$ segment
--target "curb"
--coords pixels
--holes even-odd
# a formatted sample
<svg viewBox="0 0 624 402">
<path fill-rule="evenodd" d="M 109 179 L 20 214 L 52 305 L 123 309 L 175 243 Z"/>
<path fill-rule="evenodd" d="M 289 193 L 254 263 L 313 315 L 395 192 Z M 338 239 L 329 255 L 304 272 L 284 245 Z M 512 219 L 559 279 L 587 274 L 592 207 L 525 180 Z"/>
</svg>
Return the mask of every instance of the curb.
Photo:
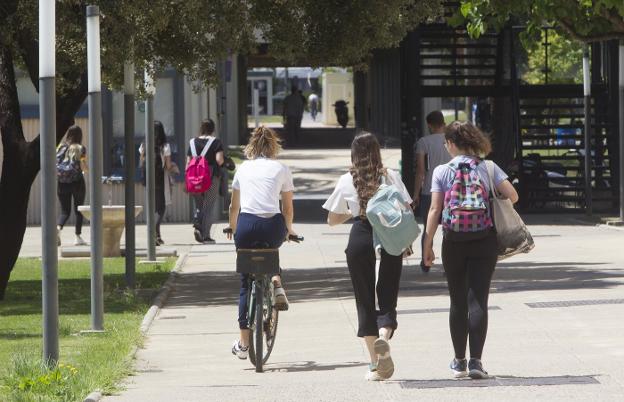
<svg viewBox="0 0 624 402">
<path fill-rule="evenodd" d="M 103 396 L 100 392 L 92 392 L 85 398 L 83 402 L 96 402 L 101 400 Z"/>
<path fill-rule="evenodd" d="M 167 300 L 171 292 L 174 288 L 175 282 L 188 256 L 188 253 L 182 253 L 178 258 L 174 267 L 171 271 L 168 278 L 163 285 L 157 295 L 154 299 L 151 306 L 141 322 L 140 329 L 141 334 L 145 336 L 156 316 Z M 102 400 L 104 396 L 98 391 L 94 391 L 87 396 L 82 402 L 97 402 Z M 135 346 L 131 352 L 130 357 L 134 358 L 140 346 Z"/>
</svg>

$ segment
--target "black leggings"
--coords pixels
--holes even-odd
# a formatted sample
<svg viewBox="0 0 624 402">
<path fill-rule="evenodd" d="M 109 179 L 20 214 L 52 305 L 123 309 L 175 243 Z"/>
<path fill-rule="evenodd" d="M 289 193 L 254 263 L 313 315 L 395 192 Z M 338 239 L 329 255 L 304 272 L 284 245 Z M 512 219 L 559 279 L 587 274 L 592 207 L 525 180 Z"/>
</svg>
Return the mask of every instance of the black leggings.
<svg viewBox="0 0 624 402">
<path fill-rule="evenodd" d="M 159 239 L 161 236 L 161 232 L 160 230 L 161 224 L 165 215 L 166 210 L 165 191 L 164 187 L 156 187 L 155 192 L 155 206 L 156 216 L 156 234 Z"/>
<path fill-rule="evenodd" d="M 76 220 L 75 227 L 75 234 L 80 236 L 83 223 L 83 215 L 78 211 L 78 207 L 84 204 L 86 189 L 84 178 L 81 177 L 78 181 L 70 183 L 58 183 L 57 193 L 61 208 L 61 213 L 56 224 L 61 228 L 63 228 L 71 213 L 72 207 L 72 197 Z"/>
<path fill-rule="evenodd" d="M 467 337 L 469 338 L 470 352 L 471 358 L 481 358 L 487 333 L 488 321 L 488 299 L 491 280 L 497 260 L 497 246 L 496 235 L 493 231 L 486 238 L 472 241 L 451 241 L 445 237 L 442 247 L 442 258 L 451 300 L 449 325 L 456 358 L 461 359 L 465 358 Z"/>
<path fill-rule="evenodd" d="M 375 287 L 375 272 L 376 258 L 373 243 L 372 227 L 368 221 L 356 220 L 351 229 L 346 253 L 347 263 L 355 295 L 358 318 L 358 337 L 371 336 L 377 336 L 380 328 L 389 327 L 395 330 L 397 326 L 397 314 L 396 309 L 402 266 L 402 256 L 393 256 L 382 250 L 377 284 Z M 379 310 L 376 310 L 375 295 L 377 295 Z"/>
</svg>

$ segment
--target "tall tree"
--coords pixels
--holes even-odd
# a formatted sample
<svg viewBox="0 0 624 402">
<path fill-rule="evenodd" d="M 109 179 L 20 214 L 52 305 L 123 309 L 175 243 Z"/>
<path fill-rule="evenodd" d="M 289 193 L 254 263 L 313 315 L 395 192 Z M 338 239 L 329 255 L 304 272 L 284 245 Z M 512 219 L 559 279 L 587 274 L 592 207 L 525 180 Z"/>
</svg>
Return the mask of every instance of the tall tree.
<svg viewBox="0 0 624 402">
<path fill-rule="evenodd" d="M 103 80 L 112 87 L 119 87 L 123 81 L 123 65 L 126 60 L 133 60 L 139 72 L 151 61 L 156 71 L 170 65 L 205 83 L 216 81 L 215 64 L 227 56 L 229 49 L 246 49 L 250 47 L 253 33 L 247 10 L 239 2 L 223 0 L 201 1 L 139 0 L 100 0 L 88 3 L 100 5 L 101 13 Z M 22 129 L 15 77 L 16 66 L 27 72 L 34 86 L 38 89 L 38 56 L 37 27 L 38 9 L 36 0 L 3 0 L 0 6 L 0 129 L 4 151 L 2 174 L 0 181 L 0 300 L 3 296 L 12 269 L 19 254 L 25 230 L 27 207 L 30 189 L 39 169 L 39 136 L 30 142 L 26 140 Z M 66 130 L 74 122 L 74 116 L 86 98 L 87 90 L 85 13 L 87 2 L 80 0 L 62 0 L 57 2 L 57 116 L 56 139 L 60 141 Z"/>
<path fill-rule="evenodd" d="M 216 64 L 232 53 L 245 53 L 252 49 L 258 32 L 272 43 L 272 53 L 281 60 L 307 60 L 314 65 L 362 65 L 373 48 L 394 47 L 417 23 L 440 12 L 440 0 L 337 1 L 330 0 L 93 0 L 87 3 L 99 5 L 102 14 L 101 27 L 103 81 L 112 88 L 120 87 L 123 81 L 123 65 L 126 60 L 132 60 L 140 72 L 152 62 L 154 73 L 170 66 L 207 86 L 217 82 Z M 30 142 L 26 141 L 22 129 L 15 77 L 15 66 L 27 72 L 36 89 L 38 82 L 37 0 L 3 0 L 0 4 L 0 131 L 5 152 L 0 186 L 0 301 L 4 296 L 4 292 L 21 247 L 26 225 L 27 204 L 32 183 L 39 169 L 39 137 Z M 87 0 L 57 0 L 57 143 L 61 139 L 87 95 L 85 12 Z"/>
</svg>

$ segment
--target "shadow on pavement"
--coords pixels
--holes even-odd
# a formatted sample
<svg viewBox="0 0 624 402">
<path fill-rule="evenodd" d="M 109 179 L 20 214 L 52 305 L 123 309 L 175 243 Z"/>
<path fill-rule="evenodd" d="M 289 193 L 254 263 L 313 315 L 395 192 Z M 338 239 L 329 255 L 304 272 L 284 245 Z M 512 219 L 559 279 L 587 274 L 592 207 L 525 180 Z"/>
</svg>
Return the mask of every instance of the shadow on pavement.
<svg viewBox="0 0 624 402">
<path fill-rule="evenodd" d="M 468 378 L 462 379 L 444 379 L 422 380 L 406 380 L 386 381 L 386 383 L 395 383 L 401 386 L 401 388 L 416 389 L 449 388 L 484 387 L 534 386 L 577 385 L 582 385 L 601 384 L 593 375 L 578 376 L 561 376 L 527 377 L 499 376 L 483 380 L 472 380 Z"/>
<path fill-rule="evenodd" d="M 520 262 L 504 262 L 499 264 L 493 279 L 493 292 L 537 291 L 575 289 L 604 289 L 624 285 L 624 269 L 610 268 L 600 269 L 600 264 L 582 264 L 570 262 L 548 263 Z M 220 272 L 181 273 L 168 305 L 172 307 L 220 305 L 233 305 L 238 303 L 240 280 L 236 273 Z M 284 270 L 283 277 L 286 290 L 291 304 L 323 300 L 353 298 L 353 293 L 347 267 L 329 268 L 290 269 Z M 446 281 L 440 270 L 432 271 L 428 274 L 422 274 L 418 267 L 408 266 L 403 269 L 400 292 L 400 296 L 426 296 L 447 295 Z"/>
<path fill-rule="evenodd" d="M 348 362 L 332 364 L 320 364 L 314 361 L 303 361 L 299 362 L 283 362 L 267 363 L 264 367 L 264 372 L 296 372 L 319 371 L 330 371 L 342 368 L 348 368 L 362 366 L 366 366 L 369 364 L 362 362 Z M 255 370 L 255 368 L 249 368 L 245 370 Z"/>
</svg>

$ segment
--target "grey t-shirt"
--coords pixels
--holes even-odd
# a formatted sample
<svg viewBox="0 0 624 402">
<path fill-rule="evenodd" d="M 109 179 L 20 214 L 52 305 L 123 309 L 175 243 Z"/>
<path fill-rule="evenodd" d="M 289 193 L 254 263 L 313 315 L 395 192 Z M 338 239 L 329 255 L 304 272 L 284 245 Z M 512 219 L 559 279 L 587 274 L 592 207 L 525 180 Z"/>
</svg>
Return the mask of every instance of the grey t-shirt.
<svg viewBox="0 0 624 402">
<path fill-rule="evenodd" d="M 416 154 L 423 154 L 426 156 L 426 160 L 425 169 L 426 167 L 425 177 L 421 192 L 423 194 L 430 194 L 431 192 L 432 177 L 434 169 L 438 166 L 448 163 L 451 159 L 451 157 L 444 146 L 445 140 L 444 134 L 438 133 L 427 135 L 418 140 L 416 147 Z"/>
<path fill-rule="evenodd" d="M 433 174 L 431 191 L 438 193 L 446 193 L 451 187 L 453 183 L 456 171 L 447 164 L 445 164 L 435 168 Z M 487 191 L 490 191 L 489 176 L 485 161 L 481 161 L 475 169 L 478 176 Z M 507 174 L 497 165 L 494 162 L 494 173 L 493 182 L 496 187 L 502 182 L 508 178 Z M 455 165 L 459 165 L 461 163 L 468 163 L 474 158 L 464 155 L 455 156 L 452 161 Z"/>
</svg>

